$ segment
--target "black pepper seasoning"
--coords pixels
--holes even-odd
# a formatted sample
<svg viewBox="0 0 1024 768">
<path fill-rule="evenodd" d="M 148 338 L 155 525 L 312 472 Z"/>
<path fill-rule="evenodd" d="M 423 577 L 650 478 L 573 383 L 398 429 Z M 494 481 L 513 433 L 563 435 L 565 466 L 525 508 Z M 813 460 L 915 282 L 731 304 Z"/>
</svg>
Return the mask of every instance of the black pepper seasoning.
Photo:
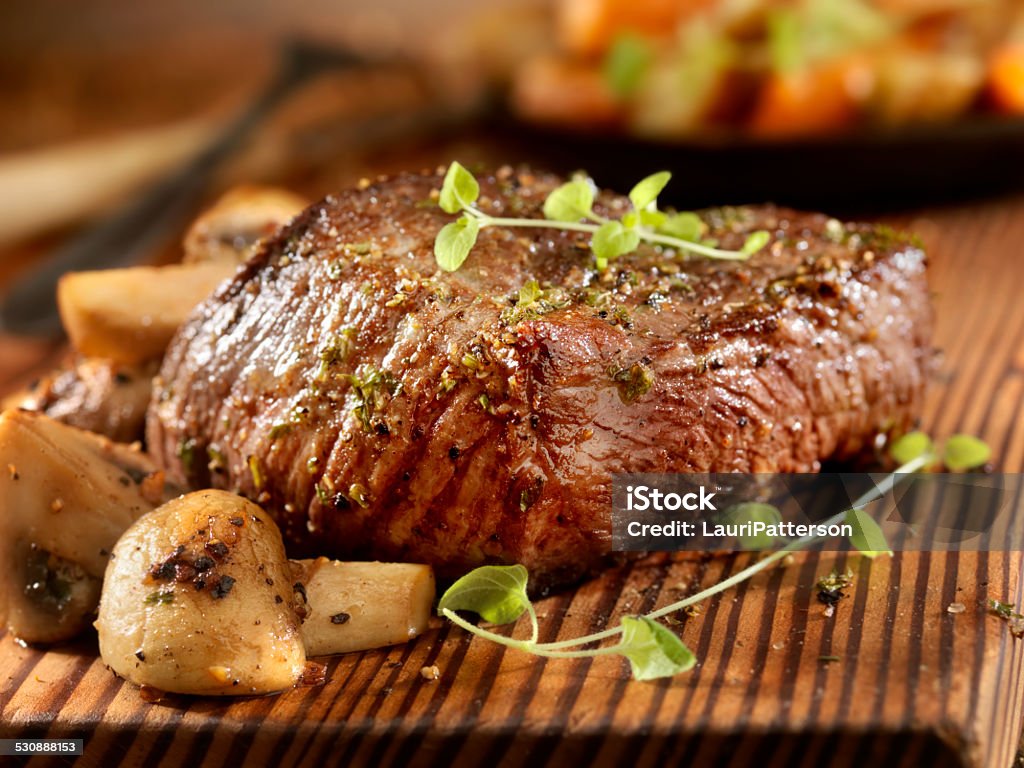
<svg viewBox="0 0 1024 768">
<path fill-rule="evenodd" d="M 217 599 L 223 599 L 231 590 L 235 583 L 235 578 L 224 574 L 220 579 L 213 587 L 210 594 Z"/>
</svg>

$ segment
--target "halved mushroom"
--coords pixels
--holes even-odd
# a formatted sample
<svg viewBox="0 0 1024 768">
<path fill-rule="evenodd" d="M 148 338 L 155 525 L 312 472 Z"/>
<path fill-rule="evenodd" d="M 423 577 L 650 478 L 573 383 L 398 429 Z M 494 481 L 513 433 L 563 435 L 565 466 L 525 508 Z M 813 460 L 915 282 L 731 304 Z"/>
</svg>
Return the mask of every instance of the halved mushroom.
<svg viewBox="0 0 1024 768">
<path fill-rule="evenodd" d="M 215 261 L 195 264 L 175 264 L 65 273 L 59 281 L 57 300 L 62 321 L 73 347 L 83 355 L 106 358 L 118 363 L 134 365 L 161 358 L 169 342 L 195 306 L 212 294 L 219 285 L 236 272 L 235 263 Z"/>
<path fill-rule="evenodd" d="M 251 501 L 224 491 L 204 490 L 176 498 L 137 521 L 116 544 L 107 570 L 97 623 L 101 657 L 115 672 L 134 683 L 172 692 L 200 694 L 265 694 L 292 686 L 305 669 L 306 656 L 293 603 L 296 598 L 279 529 L 270 517 Z"/>
<path fill-rule="evenodd" d="M 2 401 L 3 408 L 27 410 L 42 413 L 58 421 L 108 437 L 119 442 L 128 443 L 143 439 L 145 417 L 152 391 L 152 379 L 160 365 L 156 360 L 137 365 L 125 365 L 106 359 L 75 356 L 65 361 L 61 367 L 45 375 L 24 390 L 7 396 Z"/>
<path fill-rule="evenodd" d="M 229 190 L 192 223 L 183 241 L 185 263 L 216 261 L 243 263 L 254 253 L 261 240 L 273 234 L 306 207 L 310 202 L 286 189 L 256 186 L 241 186 Z"/>
<path fill-rule="evenodd" d="M 288 562 L 279 530 L 270 517 L 251 501 L 223 491 L 208 489 L 177 498 L 136 521 L 116 545 L 105 578 L 97 623 L 102 658 L 114 671 L 134 683 L 172 692 L 195 694 L 263 694 L 291 687 L 304 672 L 306 657 L 373 648 L 407 641 L 426 629 L 434 596 L 434 577 L 429 566 L 379 563 L 343 563 L 322 559 Z"/>
<path fill-rule="evenodd" d="M 106 438 L 62 424 L 42 415 L 18 410 L 0 413 L 0 619 L 13 635 L 27 642 L 54 642 L 72 637 L 91 622 L 108 556 L 123 531 L 137 518 L 164 499 L 164 475 L 135 447 L 113 443 Z"/>
</svg>

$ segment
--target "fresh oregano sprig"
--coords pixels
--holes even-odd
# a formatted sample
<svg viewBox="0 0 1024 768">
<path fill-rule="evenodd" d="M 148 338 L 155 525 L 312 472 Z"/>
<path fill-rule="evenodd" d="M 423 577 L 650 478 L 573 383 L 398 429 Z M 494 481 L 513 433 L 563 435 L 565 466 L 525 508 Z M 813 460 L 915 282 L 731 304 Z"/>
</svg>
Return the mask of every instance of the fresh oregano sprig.
<svg viewBox="0 0 1024 768">
<path fill-rule="evenodd" d="M 940 451 L 935 445 L 931 438 L 923 432 L 916 431 L 905 434 L 894 442 L 890 449 L 890 455 L 898 462 L 903 463 L 919 457 L 925 457 L 928 466 L 941 465 L 954 472 L 965 471 L 982 466 L 988 462 L 991 456 L 991 449 L 985 442 L 971 435 L 965 434 L 956 434 L 947 439 Z"/>
<path fill-rule="evenodd" d="M 624 617 L 617 631 L 623 636 L 617 644 L 590 650 L 559 650 L 538 642 L 539 628 L 536 612 L 526 592 L 528 576 L 527 569 L 521 565 L 480 567 L 455 582 L 443 595 L 438 606 L 438 613 L 468 631 L 495 642 L 540 656 L 555 658 L 590 658 L 603 655 L 621 655 L 628 659 L 635 679 L 645 680 L 674 675 L 692 668 L 696 662 L 696 657 L 675 634 L 649 617 Z M 457 614 L 458 610 L 473 611 L 492 624 L 506 624 L 514 621 L 525 612 L 529 614 L 531 625 L 530 640 L 518 640 L 485 630 L 470 623 Z M 575 645 L 587 642 L 583 639 Z"/>
<path fill-rule="evenodd" d="M 621 655 L 629 660 L 634 679 L 646 680 L 672 676 L 692 668 L 697 658 L 676 634 L 655 620 L 699 603 L 747 580 L 794 552 L 824 538 L 814 534 L 794 540 L 730 577 L 700 592 L 638 617 L 625 616 L 618 626 L 578 638 L 547 643 L 538 643 L 539 627 L 535 609 L 527 594 L 528 571 L 523 565 L 479 567 L 455 582 L 444 594 L 438 604 L 438 613 L 469 632 L 494 642 L 539 656 L 553 658 L 589 658 L 605 655 Z M 926 442 L 915 436 L 907 443 L 895 442 L 891 450 L 896 456 L 913 443 L 919 450 L 873 488 L 854 501 L 850 508 L 825 521 L 824 526 L 847 522 L 853 528 L 850 544 L 869 559 L 892 552 L 878 523 L 863 508 L 885 496 L 903 477 L 927 468 L 935 463 L 931 440 L 925 436 Z M 531 625 L 530 638 L 525 640 L 505 636 L 474 625 L 457 614 L 459 610 L 472 611 L 493 624 L 506 624 L 516 621 L 524 612 L 529 614 Z M 956 452 L 971 447 L 970 468 L 986 462 L 989 457 L 988 446 L 975 438 L 953 442 Z M 620 636 L 616 644 L 589 649 L 568 650 Z M 758 506 L 757 515 L 766 515 L 767 511 Z"/>
<path fill-rule="evenodd" d="M 487 214 L 475 205 L 481 191 L 475 176 L 457 162 L 452 162 L 445 175 L 438 202 L 442 210 L 450 214 L 462 214 L 457 220 L 444 226 L 435 238 L 434 251 L 437 264 L 446 271 L 455 271 L 463 264 L 475 244 L 481 229 L 494 226 L 509 227 L 538 227 L 588 233 L 598 269 L 605 269 L 609 261 L 633 251 L 643 242 L 715 259 L 744 260 L 765 246 L 770 240 L 769 232 L 761 230 L 751 233 L 739 251 L 724 250 L 702 240 L 706 227 L 699 217 L 690 212 L 672 213 L 657 210 L 657 198 L 672 176 L 669 172 L 663 171 L 644 178 L 628 194 L 633 208 L 619 219 L 607 219 L 594 211 L 594 189 L 589 179 L 575 178 L 554 189 L 545 200 L 543 207 L 544 219 L 497 217 Z"/>
</svg>

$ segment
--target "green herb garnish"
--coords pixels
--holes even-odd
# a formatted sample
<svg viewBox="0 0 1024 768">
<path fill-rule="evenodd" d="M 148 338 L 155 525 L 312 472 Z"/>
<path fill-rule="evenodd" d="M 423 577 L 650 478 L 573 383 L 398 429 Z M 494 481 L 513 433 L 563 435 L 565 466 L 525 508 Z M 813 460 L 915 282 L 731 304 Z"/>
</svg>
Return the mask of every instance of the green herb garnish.
<svg viewBox="0 0 1024 768">
<path fill-rule="evenodd" d="M 861 509 L 854 508 L 847 511 L 844 517 L 844 522 L 852 526 L 853 532 L 849 538 L 852 545 L 865 556 L 872 559 L 883 554 L 891 555 L 892 551 L 878 523 L 867 513 Z"/>
<path fill-rule="evenodd" d="M 689 670 L 696 665 L 696 656 L 676 635 L 664 626 L 644 616 L 636 617 L 627 616 L 622 619 L 623 640 L 615 647 L 616 651 L 628 659 L 634 679 L 639 680 L 648 680 L 671 676 Z"/>
<path fill-rule="evenodd" d="M 774 506 L 769 504 L 756 502 L 744 502 L 725 509 L 720 515 L 721 523 L 736 525 L 763 523 L 769 526 L 776 525 L 782 521 L 781 512 Z M 766 532 L 758 534 L 753 534 L 739 537 L 739 542 L 744 550 L 763 550 L 768 548 L 774 543 L 775 538 Z"/>
<path fill-rule="evenodd" d="M 1003 619 L 1019 618 L 1021 615 L 1014 610 L 1014 605 L 1010 603 L 998 601 L 991 598 L 988 602 L 988 608 L 993 614 Z"/>
<path fill-rule="evenodd" d="M 821 536 L 809 535 L 792 541 L 730 577 L 706 589 L 639 617 L 624 617 L 619 625 L 583 637 L 547 643 L 538 642 L 539 631 L 536 612 L 526 592 L 528 574 L 524 566 L 485 566 L 476 569 L 454 583 L 443 595 L 438 605 L 438 613 L 469 632 L 494 642 L 539 656 L 555 658 L 588 658 L 616 653 L 629 659 L 634 679 L 645 680 L 671 676 L 692 668 L 696 662 L 695 656 L 673 632 L 655 620 L 682 612 L 748 579 L 809 545 L 822 540 Z M 822 524 L 826 526 L 849 522 L 855 526 L 850 542 L 869 558 L 891 550 L 876 522 L 861 512 L 865 506 L 885 496 L 902 478 L 925 468 L 929 462 L 929 456 L 921 455 L 902 465 L 854 502 L 850 510 L 839 513 Z M 495 625 L 515 622 L 524 613 L 530 614 L 531 638 L 523 640 L 505 636 L 474 625 L 457 614 L 459 610 L 472 611 Z M 567 650 L 596 643 L 622 635 L 616 644 L 591 649 Z M 847 577 L 837 575 L 827 586 L 848 584 Z"/>
<path fill-rule="evenodd" d="M 325 381 L 332 367 L 344 362 L 350 354 L 357 335 L 356 329 L 351 327 L 345 327 L 336 335 L 330 336 L 318 353 L 320 364 L 315 375 L 316 381 Z"/>
<path fill-rule="evenodd" d="M 363 508 L 369 507 L 369 493 L 365 486 L 355 483 L 349 486 L 348 496 L 357 504 Z"/>
<path fill-rule="evenodd" d="M 381 409 L 386 401 L 387 397 L 392 397 L 398 393 L 401 385 L 397 378 L 389 371 L 376 369 L 371 366 L 363 365 L 353 374 L 347 374 L 342 376 L 350 386 L 354 402 L 353 411 L 367 432 L 373 431 L 371 421 L 375 413 Z"/>
<path fill-rule="evenodd" d="M 330 500 L 330 497 L 328 492 L 321 484 L 317 483 L 314 487 L 318 499 L 321 504 L 324 505 L 328 504 Z"/>
<path fill-rule="evenodd" d="M 640 363 L 636 363 L 629 367 L 612 372 L 612 380 L 616 383 L 621 401 L 627 405 L 648 393 L 654 381 L 654 377 L 650 369 Z"/>
<path fill-rule="evenodd" d="M 906 434 L 897 439 L 890 448 L 889 453 L 894 460 L 900 463 L 905 463 L 923 456 L 931 457 L 934 453 L 934 446 L 930 437 L 923 432 L 915 431 Z"/>
<path fill-rule="evenodd" d="M 255 455 L 250 455 L 247 460 L 247 464 L 249 468 L 255 489 L 258 491 L 262 490 L 265 484 L 265 476 L 260 459 Z"/>
<path fill-rule="evenodd" d="M 446 271 L 455 271 L 465 262 L 481 230 L 491 226 L 514 227 L 538 227 L 587 233 L 591 235 L 590 245 L 598 269 L 605 269 L 609 261 L 636 250 L 641 242 L 670 248 L 710 258 L 743 261 L 771 241 L 767 231 L 751 232 L 740 251 L 722 250 L 698 240 L 704 226 L 693 213 L 668 213 L 657 210 L 657 197 L 672 176 L 667 172 L 656 173 L 640 181 L 628 194 L 633 208 L 619 220 L 605 218 L 593 211 L 594 189 L 589 180 L 577 178 L 563 184 L 549 194 L 543 205 L 545 219 L 493 217 L 474 206 L 480 194 L 479 184 L 473 175 L 456 161 L 447 170 L 439 197 L 440 208 L 450 214 L 462 214 L 460 218 L 444 226 L 436 237 L 434 251 L 437 264 Z"/>
<path fill-rule="evenodd" d="M 825 616 L 830 617 L 834 615 L 836 606 L 845 595 L 843 591 L 853 583 L 853 572 L 849 568 L 844 574 L 840 574 L 837 570 L 833 569 L 831 573 L 817 582 L 817 600 L 826 606 Z"/>
<path fill-rule="evenodd" d="M 543 293 L 536 280 L 527 280 L 518 292 L 517 305 L 522 306 L 526 306 L 533 303 L 542 297 Z"/>
<path fill-rule="evenodd" d="M 293 423 L 287 422 L 275 423 L 268 432 L 268 439 L 272 442 L 290 433 L 296 425 Z"/>
<path fill-rule="evenodd" d="M 552 644 L 538 644 L 539 628 L 535 610 L 526 592 L 527 570 L 521 565 L 508 566 L 482 566 L 455 582 L 443 595 L 438 606 L 438 613 L 466 630 L 504 645 L 542 656 L 556 658 L 589 658 L 604 655 L 619 655 L 628 659 L 635 679 L 645 680 L 674 675 L 692 668 L 696 662 L 695 656 L 673 632 L 648 617 L 624 617 L 616 631 L 622 633 L 622 639 L 614 645 L 590 650 L 559 650 Z M 457 615 L 458 610 L 472 611 L 493 624 L 506 624 L 515 621 L 524 613 L 530 614 L 531 636 L 528 640 L 516 640 L 477 627 Z M 588 642 L 584 640 L 572 645 Z"/>
<path fill-rule="evenodd" d="M 506 326 L 513 326 L 523 321 L 536 318 L 548 313 L 568 306 L 572 300 L 569 294 L 564 289 L 554 288 L 546 290 L 541 289 L 536 280 L 529 280 L 519 289 L 516 304 L 503 309 L 500 316 L 501 323 Z"/>
<path fill-rule="evenodd" d="M 940 453 L 929 436 L 917 430 L 904 435 L 895 441 L 890 448 L 889 453 L 896 462 L 904 463 L 919 458 L 924 459 L 928 465 L 936 465 L 940 463 L 951 471 L 965 471 L 983 466 L 991 457 L 991 448 L 983 441 L 970 435 L 958 434 L 948 438 Z"/>
<path fill-rule="evenodd" d="M 212 472 L 216 472 L 223 471 L 227 466 L 227 460 L 225 454 L 217 447 L 213 445 L 207 447 L 208 465 L 208 469 Z"/>
<path fill-rule="evenodd" d="M 834 569 L 828 575 L 819 579 L 816 585 L 819 590 L 833 593 L 838 592 L 850 586 L 853 582 L 854 574 L 849 568 L 844 574 Z"/>
<path fill-rule="evenodd" d="M 149 594 L 144 601 L 146 605 L 163 605 L 173 603 L 175 595 L 173 591 L 159 591 Z"/>
<path fill-rule="evenodd" d="M 181 462 L 183 468 L 186 473 L 190 473 L 193 469 L 197 442 L 194 438 L 187 438 L 179 442 L 176 452 L 177 456 Z"/>
<path fill-rule="evenodd" d="M 445 611 L 470 610 L 493 624 L 505 624 L 516 620 L 525 612 L 531 611 L 533 607 L 526 591 L 528 576 L 527 569 L 521 565 L 507 566 L 483 566 L 457 580 L 444 594 L 438 604 L 439 614 Z"/>
<path fill-rule="evenodd" d="M 949 469 L 955 471 L 963 471 L 979 467 L 988 462 L 991 456 L 991 450 L 986 443 L 972 436 L 964 434 L 960 434 L 950 437 L 946 442 L 942 457 L 944 465 Z"/>
<path fill-rule="evenodd" d="M 991 613 L 1001 619 L 1007 622 L 1009 630 L 1012 636 L 1018 639 L 1024 637 L 1024 616 L 1015 610 L 1013 604 L 990 599 L 988 602 L 988 608 Z"/>
</svg>

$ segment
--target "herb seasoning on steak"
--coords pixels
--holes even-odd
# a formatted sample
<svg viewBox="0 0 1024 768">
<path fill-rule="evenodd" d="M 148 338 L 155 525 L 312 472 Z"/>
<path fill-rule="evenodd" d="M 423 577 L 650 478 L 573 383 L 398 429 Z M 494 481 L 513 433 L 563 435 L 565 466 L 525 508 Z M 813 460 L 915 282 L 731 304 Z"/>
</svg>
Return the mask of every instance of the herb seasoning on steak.
<svg viewBox="0 0 1024 768">
<path fill-rule="evenodd" d="M 700 215 L 722 248 L 739 248 L 750 231 L 769 229 L 773 242 L 744 263 L 689 259 L 645 245 L 598 273 L 581 234 L 554 230 L 486 228 L 459 272 L 440 272 L 431 251 L 438 231 L 452 219 L 434 204 L 441 177 L 409 174 L 322 200 L 267 242 L 239 274 L 197 309 L 173 341 L 157 381 L 148 419 L 148 445 L 176 482 L 233 489 L 257 500 L 280 521 L 287 541 L 323 554 L 429 563 L 447 578 L 484 563 L 523 563 L 538 586 L 576 579 L 608 563 L 612 472 L 816 471 L 823 460 L 855 457 L 870 447 L 878 434 L 907 429 L 919 408 L 930 361 L 931 319 L 922 249 L 889 230 L 769 207 L 712 209 Z M 559 178 L 506 169 L 481 180 L 480 208 L 495 216 L 542 217 L 541 204 Z M 602 193 L 595 211 L 618 216 L 627 210 L 627 199 Z M 180 446 L 191 446 L 192 462 L 182 461 Z"/>
</svg>

